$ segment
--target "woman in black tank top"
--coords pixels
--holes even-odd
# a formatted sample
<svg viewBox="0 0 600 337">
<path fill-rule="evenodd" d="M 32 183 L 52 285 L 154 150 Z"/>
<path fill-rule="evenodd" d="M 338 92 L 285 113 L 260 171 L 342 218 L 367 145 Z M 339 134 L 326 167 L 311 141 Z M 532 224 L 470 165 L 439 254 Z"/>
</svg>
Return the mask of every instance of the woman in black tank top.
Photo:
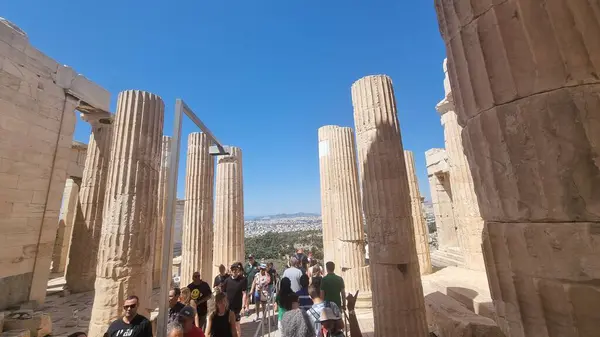
<svg viewBox="0 0 600 337">
<path fill-rule="evenodd" d="M 225 293 L 218 293 L 215 297 L 215 311 L 212 312 L 207 323 L 206 332 L 206 337 L 237 337 L 235 312 L 229 310 L 227 299 Z"/>
</svg>

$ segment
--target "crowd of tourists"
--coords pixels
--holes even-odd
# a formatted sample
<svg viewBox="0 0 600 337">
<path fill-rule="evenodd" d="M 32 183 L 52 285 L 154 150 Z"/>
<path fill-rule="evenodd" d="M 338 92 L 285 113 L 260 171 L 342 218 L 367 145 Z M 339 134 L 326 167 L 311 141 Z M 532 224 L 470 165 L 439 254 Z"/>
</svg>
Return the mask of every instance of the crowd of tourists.
<svg viewBox="0 0 600 337">
<path fill-rule="evenodd" d="M 299 249 L 289 260 L 289 265 L 280 278 L 272 263 L 258 263 L 253 256 L 249 254 L 247 263 L 235 262 L 228 269 L 223 265 L 219 265 L 219 274 L 214 277 L 212 287 L 202 279 L 199 272 L 194 272 L 190 284 L 183 288 L 174 288 L 169 291 L 167 337 L 241 337 L 241 316 L 251 317 L 250 305 L 254 304 L 254 321 L 261 321 L 260 314 L 266 315 L 269 303 L 274 302 L 281 337 L 336 337 L 345 336 L 343 315 L 348 319 L 351 337 L 361 336 L 354 310 L 357 294 L 346 296 L 344 281 L 341 277 L 335 274 L 335 263 L 327 262 L 324 271 L 311 254 L 306 255 Z M 152 328 L 148 319 L 137 313 L 139 298 L 132 294 L 125 300 L 123 317 L 111 323 L 104 337 L 152 337 Z M 209 314 L 208 301 L 214 297 L 214 309 Z"/>
</svg>

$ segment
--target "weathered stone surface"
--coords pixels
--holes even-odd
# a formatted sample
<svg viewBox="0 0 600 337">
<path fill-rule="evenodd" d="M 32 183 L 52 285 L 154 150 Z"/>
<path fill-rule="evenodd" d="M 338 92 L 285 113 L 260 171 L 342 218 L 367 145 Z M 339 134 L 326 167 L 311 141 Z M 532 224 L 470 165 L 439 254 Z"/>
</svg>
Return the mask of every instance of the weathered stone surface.
<svg viewBox="0 0 600 337">
<path fill-rule="evenodd" d="M 363 208 L 368 232 L 373 304 L 374 328 L 376 336 L 401 336 L 422 337 L 427 336 L 427 330 L 423 294 L 415 244 L 415 237 L 410 210 L 410 199 L 403 148 L 397 116 L 396 104 L 391 79 L 383 75 L 363 77 L 352 85 L 352 93 L 359 159 L 359 168 L 363 191 Z"/>
<path fill-rule="evenodd" d="M 430 186 L 432 203 L 434 211 L 438 237 L 439 249 L 444 250 L 450 247 L 458 247 L 458 241 L 456 227 L 454 220 L 454 212 L 452 204 L 452 188 L 450 184 L 449 173 L 449 166 L 447 160 L 447 155 L 445 149 L 430 149 L 425 153 L 428 177 Z"/>
<path fill-rule="evenodd" d="M 600 146 L 600 61 L 598 3 L 586 1 L 524 1 L 484 2 L 435 0 L 441 30 L 448 52 L 448 70 L 464 145 L 485 227 L 483 235 L 483 250 L 491 291 L 499 318 L 498 324 L 510 337 L 531 336 L 597 336 L 600 317 L 600 249 L 598 237 L 600 221 L 600 176 L 599 152 Z"/>
<path fill-rule="evenodd" d="M 448 266 L 432 274 L 422 276 L 422 280 L 423 290 L 425 295 L 438 291 L 451 297 L 462 304 L 463 306 L 476 314 L 489 318 L 495 321 L 496 317 L 495 311 L 491 297 L 486 273 L 483 271 L 468 269 L 461 267 Z"/>
<path fill-rule="evenodd" d="M 126 295 L 137 295 L 140 299 L 139 313 L 148 317 L 149 300 L 152 292 L 153 249 L 158 207 L 158 178 L 160 166 L 163 124 L 164 104 L 161 98 L 148 92 L 131 90 L 121 92 L 118 99 L 111 148 L 104 214 L 104 221 L 101 233 L 95 287 L 95 296 L 90 325 L 89 337 L 101 337 L 111 321 L 119 317 Z"/>
<path fill-rule="evenodd" d="M 78 194 L 81 181 L 77 178 L 77 182 L 74 178 L 68 178 L 65 185 L 59 218 L 58 229 L 56 235 L 52 258 L 52 272 L 56 273 L 60 273 L 64 272 L 66 266 L 69 246 L 71 239 L 72 230 L 79 205 Z"/>
<path fill-rule="evenodd" d="M 213 275 L 218 274 L 218 264 L 229 265 L 234 262 L 244 261 L 244 219 L 243 196 L 242 150 L 236 147 L 231 147 L 230 155 L 222 156 L 218 157 L 217 163 L 215 196 L 214 235 Z"/>
<path fill-rule="evenodd" d="M 452 298 L 440 292 L 435 292 L 425 296 L 425 301 L 427 316 L 427 322 L 429 331 L 440 337 L 505 337 L 504 334 L 493 320 L 476 314 L 463 307 L 461 304 Z"/>
<path fill-rule="evenodd" d="M 10 331 L 5 331 L 0 333 L 0 337 L 30 337 L 32 336 L 29 330 L 8 330 Z"/>
<path fill-rule="evenodd" d="M 87 155 L 87 144 L 82 143 L 77 141 L 73 141 L 70 156 L 70 160 L 67 171 L 67 177 L 72 177 L 80 179 L 83 177 L 83 172 Z"/>
<path fill-rule="evenodd" d="M 346 273 L 353 269 L 361 268 L 366 265 L 364 245 L 365 247 L 364 231 L 356 157 L 354 134 L 351 128 L 330 125 L 318 129 L 323 138 L 319 144 L 321 158 L 324 158 L 324 164 L 328 165 L 326 169 L 324 179 L 329 181 L 323 183 L 322 187 L 330 186 L 329 195 L 330 200 L 325 200 L 325 204 L 329 204 L 332 209 L 328 210 L 330 225 L 329 231 L 335 251 L 333 260 L 336 264 L 336 271 L 344 275 L 346 287 L 348 291 L 363 290 L 370 290 L 370 283 L 367 278 L 359 277 L 360 273 Z"/>
<path fill-rule="evenodd" d="M 167 136 L 162 136 L 160 172 L 159 171 L 157 213 L 158 218 L 157 223 L 157 229 L 155 235 L 155 239 L 153 269 L 153 288 L 157 288 L 160 287 L 160 276 L 163 271 L 162 265 L 163 243 L 163 239 L 165 231 L 166 212 L 165 209 L 167 201 L 167 184 L 169 172 L 169 156 L 171 152 L 171 137 Z"/>
<path fill-rule="evenodd" d="M 418 261 L 421 274 L 428 274 L 432 272 L 429 244 L 429 238 L 427 226 L 424 216 L 422 204 L 422 198 L 419 190 L 413 153 L 410 151 L 404 151 L 404 155 L 411 203 L 411 211 L 415 235 L 415 239 Z"/>
<path fill-rule="evenodd" d="M 331 180 L 334 176 L 333 167 L 331 160 L 329 143 L 331 139 L 334 126 L 325 126 L 318 129 L 318 138 L 319 142 L 318 149 L 319 153 L 320 175 L 321 207 L 321 212 L 323 240 L 324 261 L 327 262 L 329 261 L 338 262 L 336 257 L 335 222 L 333 215 L 334 209 L 333 188 L 333 184 Z"/>
<path fill-rule="evenodd" d="M 458 123 L 454 105 L 454 100 L 450 87 L 446 85 L 449 81 L 446 64 L 444 60 L 445 84 L 446 97 L 436 107 L 441 116 L 441 121 L 444 129 L 446 153 L 448 157 L 450 182 L 452 193 L 452 205 L 459 247 L 464 260 L 465 267 L 477 270 L 485 270 L 481 248 L 482 242 L 481 235 L 483 228 L 483 221 L 480 215 L 478 203 L 473 184 L 473 180 L 467 159 L 464 153 L 461 136 L 462 127 Z"/>
<path fill-rule="evenodd" d="M 15 25 L 2 18 L 0 22 L 0 129 L 0 245 L 0 289 L 11 289 L 11 296 L 0 296 L 0 310 L 23 301 L 32 300 L 43 303 L 46 293 L 46 283 L 49 276 L 62 196 L 69 166 L 73 134 L 76 122 L 75 109 L 95 105 L 90 95 L 82 95 L 83 102 L 65 94 L 65 87 L 55 81 L 59 64 L 30 45 L 26 34 Z M 102 89 L 89 81 L 90 88 Z M 106 101 L 110 104 L 110 96 Z"/>
<path fill-rule="evenodd" d="M 8 331 L 13 330 L 28 330 L 31 336 L 43 337 L 52 334 L 52 323 L 50 315 L 42 312 L 22 311 L 15 311 L 6 316 L 3 329 Z"/>
<path fill-rule="evenodd" d="M 199 271 L 202 278 L 210 283 L 212 279 L 213 267 L 213 215 L 214 179 L 214 159 L 209 153 L 210 141 L 205 133 L 191 133 L 188 137 L 188 143 L 186 175 L 185 200 L 183 226 L 181 277 L 183 285 L 192 281 L 192 275 L 195 271 Z M 223 261 L 224 265 L 232 261 Z"/>
<path fill-rule="evenodd" d="M 69 253 L 69 262 L 66 269 L 65 277 L 68 290 L 73 293 L 79 293 L 93 290 L 96 276 L 96 270 L 100 237 L 103 225 L 103 216 L 106 187 L 108 173 L 113 126 L 109 124 L 99 124 L 92 124 L 92 129 L 89 140 L 85 167 L 83 174 L 79 196 L 79 208 L 75 218 Z"/>
</svg>

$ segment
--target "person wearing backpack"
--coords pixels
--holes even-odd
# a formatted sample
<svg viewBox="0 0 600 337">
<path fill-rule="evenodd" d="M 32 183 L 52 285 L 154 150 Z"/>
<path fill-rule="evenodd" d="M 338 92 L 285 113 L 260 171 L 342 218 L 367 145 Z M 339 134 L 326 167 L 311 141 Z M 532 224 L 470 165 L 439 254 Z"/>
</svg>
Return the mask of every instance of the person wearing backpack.
<svg viewBox="0 0 600 337">
<path fill-rule="evenodd" d="M 326 332 L 322 326 L 321 321 L 321 314 L 325 308 L 331 309 L 332 313 L 337 315 L 337 316 L 341 317 L 341 311 L 337 304 L 333 302 L 325 301 L 320 297 L 320 286 L 319 281 L 310 285 L 308 289 L 310 297 L 313 301 L 313 306 L 309 309 L 307 311 L 308 316 L 315 330 L 316 337 L 326 337 Z M 336 323 L 339 330 L 343 330 L 344 326 L 343 320 L 337 320 Z"/>
</svg>

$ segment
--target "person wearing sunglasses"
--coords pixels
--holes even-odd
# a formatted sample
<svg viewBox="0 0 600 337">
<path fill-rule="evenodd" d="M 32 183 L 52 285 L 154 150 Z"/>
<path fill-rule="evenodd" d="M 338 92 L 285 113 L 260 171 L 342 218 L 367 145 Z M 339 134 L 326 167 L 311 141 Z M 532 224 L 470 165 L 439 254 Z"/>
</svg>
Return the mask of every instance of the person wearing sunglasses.
<svg viewBox="0 0 600 337">
<path fill-rule="evenodd" d="M 144 316 L 137 314 L 137 310 L 139 305 L 139 299 L 136 295 L 131 295 L 126 298 L 123 306 L 124 314 L 122 318 L 116 320 L 111 323 L 105 336 L 112 337 L 152 337 L 152 329 L 150 321 Z"/>
</svg>

